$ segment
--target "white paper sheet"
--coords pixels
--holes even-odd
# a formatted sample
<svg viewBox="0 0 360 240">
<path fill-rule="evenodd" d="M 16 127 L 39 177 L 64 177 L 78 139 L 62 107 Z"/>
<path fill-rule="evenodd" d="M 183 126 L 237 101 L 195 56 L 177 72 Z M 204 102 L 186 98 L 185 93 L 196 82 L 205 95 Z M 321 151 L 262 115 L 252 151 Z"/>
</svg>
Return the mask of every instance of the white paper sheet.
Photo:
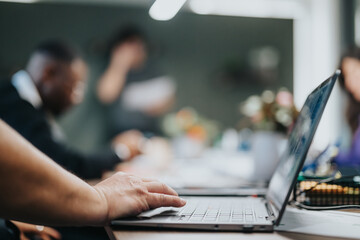
<svg viewBox="0 0 360 240">
<path fill-rule="evenodd" d="M 353 213 L 338 211 L 317 211 L 301 210 L 293 208 L 287 208 L 280 225 L 275 229 L 278 231 L 282 231 L 300 233 L 333 237 L 355 239 L 360 239 L 360 213 Z"/>
<path fill-rule="evenodd" d="M 146 81 L 133 83 L 129 84 L 124 90 L 123 94 L 124 104 L 125 107 L 132 110 L 146 110 L 157 105 L 169 100 L 171 97 L 175 95 L 176 88 L 175 81 L 171 77 L 167 76 L 161 76 L 161 77 L 150 79 Z"/>
</svg>

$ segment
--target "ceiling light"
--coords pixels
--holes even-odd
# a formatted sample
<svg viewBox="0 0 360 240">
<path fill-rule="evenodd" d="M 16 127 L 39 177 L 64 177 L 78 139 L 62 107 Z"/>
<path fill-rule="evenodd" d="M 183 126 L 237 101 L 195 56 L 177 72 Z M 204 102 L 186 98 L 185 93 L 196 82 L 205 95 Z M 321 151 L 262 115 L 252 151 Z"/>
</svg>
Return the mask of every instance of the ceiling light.
<svg viewBox="0 0 360 240">
<path fill-rule="evenodd" d="M 190 9 L 194 12 L 198 14 L 220 15 L 229 16 L 259 17 L 260 18 L 274 18 L 291 19 L 298 18 L 303 12 L 303 8 L 301 4 L 296 0 L 230 0 L 190 0 L 189 5 Z"/>
<path fill-rule="evenodd" d="M 0 2 L 6 2 L 21 3 L 34 3 L 39 1 L 37 0 L 0 0 Z"/>
<path fill-rule="evenodd" d="M 149 14 L 153 19 L 161 21 L 166 21 L 172 19 L 177 13 L 179 11 L 186 1 L 187 0 L 156 0 L 149 10 Z"/>
</svg>

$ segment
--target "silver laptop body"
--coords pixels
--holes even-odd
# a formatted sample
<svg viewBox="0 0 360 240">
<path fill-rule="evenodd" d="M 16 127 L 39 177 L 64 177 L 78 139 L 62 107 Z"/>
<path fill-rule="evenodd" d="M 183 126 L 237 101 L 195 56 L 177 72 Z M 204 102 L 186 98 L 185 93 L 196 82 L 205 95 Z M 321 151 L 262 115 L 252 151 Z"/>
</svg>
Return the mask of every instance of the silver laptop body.
<svg viewBox="0 0 360 240">
<path fill-rule="evenodd" d="M 269 232 L 273 230 L 280 222 L 291 193 L 304 162 L 309 148 L 327 102 L 340 71 L 338 69 L 331 77 L 326 80 L 309 95 L 301 110 L 298 118 L 290 134 L 286 149 L 270 182 L 266 195 L 263 197 L 206 197 L 199 196 L 193 197 L 183 197 L 188 200 L 186 206 L 179 208 L 159 208 L 145 212 L 133 218 L 119 219 L 110 222 L 114 226 L 124 226 L 184 229 L 209 230 L 232 231 L 242 231 L 247 232 L 260 231 Z"/>
</svg>

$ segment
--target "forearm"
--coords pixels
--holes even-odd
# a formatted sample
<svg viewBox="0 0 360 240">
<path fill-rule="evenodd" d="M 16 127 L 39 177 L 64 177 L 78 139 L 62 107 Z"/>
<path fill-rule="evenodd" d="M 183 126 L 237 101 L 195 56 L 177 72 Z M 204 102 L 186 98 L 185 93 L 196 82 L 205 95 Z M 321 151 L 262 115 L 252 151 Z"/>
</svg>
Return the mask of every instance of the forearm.
<svg viewBox="0 0 360 240">
<path fill-rule="evenodd" d="M 113 66 L 110 66 L 104 73 L 101 78 L 98 85 L 97 92 L 99 99 L 104 103 L 112 103 L 120 94 L 122 90 L 126 80 L 126 76 L 129 70 L 124 67 L 125 68 L 117 68 Z"/>
<path fill-rule="evenodd" d="M 185 205 L 185 201 L 179 198 L 174 190 L 164 184 L 154 180 L 144 179 L 124 173 L 118 173 L 92 187 L 62 168 L 30 144 L 22 137 L 0 120 L 0 192 L 2 196 L 0 200 L 0 217 L 37 224 L 56 225 L 103 225 L 113 219 L 137 214 L 148 209 L 167 206 L 181 207 Z"/>
<path fill-rule="evenodd" d="M 1 217 L 42 224 L 69 225 L 93 225 L 103 223 L 107 218 L 107 204 L 99 192 L 75 176 L 67 172 L 27 142 L 19 135 L 0 120 L 0 190 L 3 197 L 0 200 L 0 213 Z"/>
</svg>

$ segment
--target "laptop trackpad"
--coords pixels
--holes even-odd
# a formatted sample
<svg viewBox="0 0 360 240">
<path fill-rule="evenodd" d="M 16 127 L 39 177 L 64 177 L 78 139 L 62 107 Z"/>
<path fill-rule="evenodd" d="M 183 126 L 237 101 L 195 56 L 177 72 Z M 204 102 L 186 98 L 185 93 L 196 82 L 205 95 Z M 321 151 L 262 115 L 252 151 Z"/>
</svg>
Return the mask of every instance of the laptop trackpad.
<svg viewBox="0 0 360 240">
<path fill-rule="evenodd" d="M 141 218 L 142 219 L 147 218 L 151 218 L 155 216 L 175 216 L 180 210 L 180 208 L 168 207 L 162 207 L 143 212 L 141 214 L 137 215 L 137 218 Z"/>
</svg>

